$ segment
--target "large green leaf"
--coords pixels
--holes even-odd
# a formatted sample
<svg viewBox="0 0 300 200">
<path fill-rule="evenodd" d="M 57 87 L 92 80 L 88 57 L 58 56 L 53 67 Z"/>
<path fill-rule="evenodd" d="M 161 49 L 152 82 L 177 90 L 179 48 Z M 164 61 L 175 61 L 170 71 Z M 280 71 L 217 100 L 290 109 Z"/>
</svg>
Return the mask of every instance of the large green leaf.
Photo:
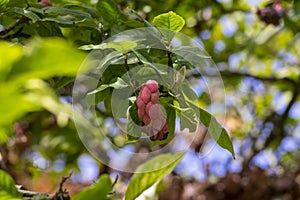
<svg viewBox="0 0 300 200">
<path fill-rule="evenodd" d="M 23 49 L 21 45 L 18 45 L 5 42 L 0 42 L 0 81 L 4 81 L 5 80 L 7 75 L 10 71 L 13 65 L 16 61 L 22 57 L 23 53 Z"/>
<path fill-rule="evenodd" d="M 23 199 L 21 194 L 18 192 L 13 179 L 5 172 L 1 170 L 0 171 L 0 199 L 11 200 L 21 200 Z"/>
<path fill-rule="evenodd" d="M 0 0 L 0 12 L 3 11 L 6 7 L 9 1 L 10 0 Z"/>
<path fill-rule="evenodd" d="M 13 9 L 12 7 L 12 11 L 16 13 L 20 14 L 30 19 L 34 22 L 38 21 L 39 19 L 40 21 L 40 17 L 36 14 L 35 13 L 25 9 L 25 8 L 14 7 Z"/>
<path fill-rule="evenodd" d="M 79 193 L 72 197 L 72 200 L 85 200 L 89 199 L 94 200 L 92 199 L 102 200 L 106 200 L 108 199 L 107 196 L 110 191 L 111 193 L 112 188 L 112 184 L 108 175 L 107 176 L 106 174 L 101 176 L 97 183 L 94 184 L 88 188 L 83 190 Z"/>
<path fill-rule="evenodd" d="M 200 114 L 200 120 L 208 129 L 208 131 L 212 137 L 217 143 L 218 145 L 227 150 L 232 154 L 233 158 L 235 158 L 235 155 L 233 145 L 231 140 L 227 132 L 218 122 L 215 117 L 203 109 L 198 107 L 194 109 L 198 109 Z"/>
<path fill-rule="evenodd" d="M 25 56 L 16 63 L 13 67 L 10 74 L 9 79 L 10 81 L 15 80 L 21 81 L 25 81 L 31 78 L 49 78 L 58 75 L 75 76 L 81 64 L 87 55 L 78 50 L 64 40 L 56 38 L 48 38 L 46 39 L 36 39 L 29 43 L 27 47 L 25 52 Z"/>
<path fill-rule="evenodd" d="M 114 24 L 118 24 L 117 25 L 124 21 L 124 19 L 126 19 L 125 15 L 123 14 L 113 0 L 102 0 L 100 2 L 99 0 L 96 7 L 103 19 L 107 22 L 112 25 Z"/>
<path fill-rule="evenodd" d="M 10 91 L 14 89 L 9 86 L 9 85 L 0 84 L 1 87 L 0 92 L 0 121 L 0 126 L 8 125 L 9 124 L 13 123 L 16 119 L 20 117 L 25 113 L 29 111 L 34 109 L 36 106 L 34 105 L 23 96 L 22 95 L 12 91 Z"/>
<path fill-rule="evenodd" d="M 120 42 L 111 42 L 107 43 L 107 47 L 109 48 L 113 48 L 117 51 L 123 54 L 127 53 L 138 45 L 137 44 L 136 42 L 128 41 L 124 41 Z"/>
<path fill-rule="evenodd" d="M 218 145 L 227 150 L 232 154 L 233 158 L 235 158 L 235 155 L 232 142 L 227 132 L 219 123 L 214 116 L 209 113 L 195 104 L 195 103 L 191 101 L 187 98 L 185 98 L 187 104 L 194 112 L 200 120 L 208 129 L 208 131 L 212 137 L 217 143 Z"/>
<path fill-rule="evenodd" d="M 168 29 L 173 31 L 178 32 L 182 29 L 185 23 L 185 21 L 182 17 L 171 11 L 170 12 L 158 15 L 153 20 L 154 25 L 160 28 Z"/>
<path fill-rule="evenodd" d="M 179 112 L 180 118 L 181 129 L 188 128 L 192 131 L 195 131 L 196 127 L 196 119 L 200 119 L 201 122 L 207 127 L 209 132 L 212 137 L 217 143 L 218 145 L 227 150 L 231 153 L 233 157 L 235 157 L 233 145 L 229 136 L 226 131 L 218 122 L 215 117 L 197 105 L 197 96 L 191 87 L 187 83 L 183 82 L 184 83 L 179 83 L 175 85 L 174 90 L 181 95 L 177 95 L 178 102 L 180 107 L 179 108 L 175 107 Z"/>
<path fill-rule="evenodd" d="M 143 191 L 150 187 L 157 182 L 159 182 L 163 177 L 171 172 L 177 165 L 180 161 L 184 154 L 184 152 L 179 152 L 175 154 L 163 154 L 153 158 L 138 167 L 133 176 L 128 186 L 125 196 L 125 200 L 132 200 L 139 196 Z"/>
<path fill-rule="evenodd" d="M 120 89 L 125 88 L 129 86 L 125 81 L 118 77 L 116 82 L 114 82 L 110 84 L 103 84 L 98 87 L 98 88 L 93 91 L 88 93 L 89 94 L 94 94 L 102 91 L 110 87 L 116 89 Z"/>
<path fill-rule="evenodd" d="M 91 15 L 88 13 L 77 10 L 71 9 L 60 7 L 50 6 L 52 7 L 46 7 L 43 9 L 45 14 L 52 15 L 71 15 L 79 19 L 92 19 Z"/>
<path fill-rule="evenodd" d="M 142 134 L 142 122 L 139 120 L 138 115 L 137 113 L 138 109 L 136 102 L 130 106 L 127 118 L 128 118 L 127 130 L 126 137 L 126 143 L 134 142 L 138 141 Z"/>
</svg>

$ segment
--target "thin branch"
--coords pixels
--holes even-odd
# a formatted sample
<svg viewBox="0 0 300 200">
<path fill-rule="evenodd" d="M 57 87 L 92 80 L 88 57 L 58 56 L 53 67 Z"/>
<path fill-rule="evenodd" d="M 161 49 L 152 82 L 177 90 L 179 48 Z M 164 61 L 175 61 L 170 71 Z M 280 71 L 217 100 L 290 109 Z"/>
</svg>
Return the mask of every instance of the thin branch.
<svg viewBox="0 0 300 200">
<path fill-rule="evenodd" d="M 10 26 L 5 29 L 1 31 L 0 32 L 0 36 L 6 35 L 7 34 L 11 31 L 13 30 L 18 26 L 23 23 L 27 22 L 28 20 L 29 19 L 23 16 L 20 17 L 20 18 L 16 20 L 16 23 L 11 26 Z"/>
<path fill-rule="evenodd" d="M 284 78 L 279 78 L 272 76 L 268 76 L 266 77 L 254 75 L 247 73 L 234 72 L 226 71 L 221 71 L 221 76 L 228 77 L 250 77 L 259 80 L 269 82 L 285 82 L 289 83 L 293 85 L 295 85 L 298 83 L 294 80 L 286 77 Z"/>
<path fill-rule="evenodd" d="M 44 193 L 42 193 L 34 192 L 22 189 L 18 189 L 19 193 L 21 193 L 25 200 L 30 200 L 37 197 L 40 197 L 41 200 L 43 196 L 43 199 L 47 199 L 51 200 L 52 198 L 53 197 L 48 194 Z"/>
<path fill-rule="evenodd" d="M 268 76 L 266 77 L 254 75 L 247 73 L 238 72 L 224 71 L 220 71 L 221 76 L 224 77 L 239 77 L 243 78 L 244 77 L 248 77 L 263 81 L 268 82 L 285 82 L 293 85 L 293 86 L 297 85 L 297 81 L 294 80 L 286 77 L 284 78 L 279 78 L 272 76 Z M 198 78 L 202 76 L 201 74 L 193 74 L 192 76 L 196 78 Z M 207 76 L 209 76 L 208 74 Z"/>
<path fill-rule="evenodd" d="M 72 170 L 67 176 L 63 176 L 59 185 L 59 188 L 55 195 L 53 196 L 51 200 L 69 200 L 70 198 L 68 191 L 65 189 L 63 189 L 63 186 L 66 181 L 72 176 Z"/>
<path fill-rule="evenodd" d="M 269 122 L 273 123 L 274 126 L 270 134 L 265 140 L 263 146 L 262 144 L 260 149 L 255 148 L 255 139 L 257 138 L 250 138 L 253 142 L 252 147 L 252 155 L 248 158 L 246 160 L 243 165 L 244 167 L 248 166 L 252 159 L 262 150 L 269 146 L 270 143 L 275 140 L 281 140 L 285 137 L 284 130 L 285 123 L 288 118 L 288 115 L 290 111 L 297 99 L 300 94 L 300 77 L 299 77 L 297 82 L 293 80 L 293 95 L 282 115 L 279 115 L 274 112 L 269 115 L 263 122 L 264 126 Z"/>
</svg>

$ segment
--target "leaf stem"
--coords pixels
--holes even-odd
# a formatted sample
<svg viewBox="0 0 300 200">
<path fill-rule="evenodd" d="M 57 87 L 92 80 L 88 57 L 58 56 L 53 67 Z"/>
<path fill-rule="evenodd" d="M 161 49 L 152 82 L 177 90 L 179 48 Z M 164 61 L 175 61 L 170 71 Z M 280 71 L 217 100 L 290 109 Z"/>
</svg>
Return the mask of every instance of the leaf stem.
<svg viewBox="0 0 300 200">
<path fill-rule="evenodd" d="M 136 89 L 135 84 L 132 79 L 133 76 L 131 71 L 130 70 L 129 66 L 128 65 L 128 53 L 127 53 L 125 54 L 124 55 L 124 67 L 125 69 L 128 73 L 129 78 L 129 82 L 131 86 L 134 90 L 136 92 L 134 92 L 137 97 L 138 94 L 135 89 L 135 87 Z"/>
</svg>

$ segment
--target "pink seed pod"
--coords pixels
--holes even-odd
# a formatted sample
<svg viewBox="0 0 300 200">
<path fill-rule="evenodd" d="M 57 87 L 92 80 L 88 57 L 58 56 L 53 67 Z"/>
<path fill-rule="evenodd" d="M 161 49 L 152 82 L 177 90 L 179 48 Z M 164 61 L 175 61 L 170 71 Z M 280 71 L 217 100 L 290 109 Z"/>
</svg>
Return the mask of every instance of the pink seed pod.
<svg viewBox="0 0 300 200">
<path fill-rule="evenodd" d="M 138 116 L 139 120 L 141 120 L 142 121 L 145 114 L 145 110 L 143 109 L 138 109 Z"/>
<path fill-rule="evenodd" d="M 144 125 L 149 125 L 151 121 L 150 117 L 146 114 L 143 116 L 143 122 L 146 124 Z"/>
<path fill-rule="evenodd" d="M 151 120 L 151 125 L 153 129 L 156 133 L 163 130 L 163 127 L 165 123 L 165 120 L 164 120 L 154 119 L 156 120 Z"/>
<path fill-rule="evenodd" d="M 159 93 L 152 93 L 151 96 L 151 102 L 154 104 L 159 104 Z"/>
<path fill-rule="evenodd" d="M 141 99 L 142 99 L 145 104 L 147 104 L 151 99 L 151 91 L 146 87 L 142 87 L 142 88 L 139 95 Z"/>
<path fill-rule="evenodd" d="M 151 92 L 152 93 L 159 91 L 158 90 L 158 83 L 156 81 L 152 80 L 148 80 L 145 84 L 149 89 Z"/>
<path fill-rule="evenodd" d="M 146 107 L 146 111 L 151 119 L 155 119 L 164 120 L 165 118 L 165 116 L 160 106 L 160 104 L 154 104 L 154 106 L 153 104 L 149 110 L 149 112 L 147 112 L 147 105 Z"/>
<path fill-rule="evenodd" d="M 141 98 L 139 96 L 137 99 L 137 105 L 139 109 L 145 109 L 145 104 Z"/>
<path fill-rule="evenodd" d="M 167 138 L 168 134 L 168 126 L 166 117 L 160 106 L 159 97 L 160 94 L 158 88 L 158 84 L 156 81 L 152 80 L 148 80 L 141 88 L 140 92 L 137 99 L 138 113 L 139 120 L 141 120 L 144 124 L 143 128 L 142 126 L 142 131 L 148 135 L 152 141 L 159 140 L 163 140 Z"/>
<path fill-rule="evenodd" d="M 47 7 L 52 6 L 52 3 L 48 0 L 43 0 L 37 3 L 43 6 L 43 7 Z"/>
<path fill-rule="evenodd" d="M 149 102 L 146 106 L 146 109 L 145 110 L 148 115 L 149 115 L 150 109 L 152 109 L 153 104 L 151 103 L 153 102 Z"/>
</svg>

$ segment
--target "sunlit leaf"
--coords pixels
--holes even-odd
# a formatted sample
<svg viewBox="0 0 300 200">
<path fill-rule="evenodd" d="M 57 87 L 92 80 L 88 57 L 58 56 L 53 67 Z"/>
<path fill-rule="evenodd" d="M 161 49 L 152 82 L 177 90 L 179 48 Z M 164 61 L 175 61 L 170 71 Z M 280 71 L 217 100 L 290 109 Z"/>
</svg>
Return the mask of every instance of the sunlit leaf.
<svg viewBox="0 0 300 200">
<path fill-rule="evenodd" d="M 132 200 L 139 196 L 143 191 L 150 187 L 157 182 L 159 182 L 163 177 L 171 172 L 177 165 L 180 161 L 184 154 L 183 152 L 179 152 L 175 154 L 163 154 L 153 158 L 139 166 L 132 177 L 127 189 L 125 196 L 125 200 Z"/>
<path fill-rule="evenodd" d="M 17 79 L 19 81 L 25 81 L 31 78 L 49 78 L 58 74 L 63 75 L 70 76 L 74 76 L 77 74 L 78 70 L 86 55 L 82 52 L 79 51 L 64 40 L 56 38 L 48 38 L 46 39 L 42 39 L 34 40 L 30 43 L 28 45 L 25 52 L 25 56 L 18 61 L 13 67 L 9 76 L 10 81 Z"/>
<path fill-rule="evenodd" d="M 182 29 L 185 23 L 184 19 L 182 17 L 171 11 L 170 12 L 158 15 L 153 20 L 154 25 L 158 27 L 158 28 L 162 28 L 167 29 L 178 32 Z"/>
<path fill-rule="evenodd" d="M 21 200 L 23 199 L 22 196 L 18 191 L 15 185 L 14 181 L 7 173 L 2 170 L 0 170 L 0 199 L 11 200 Z"/>
<path fill-rule="evenodd" d="M 192 131 L 196 131 L 197 119 L 199 119 L 208 129 L 208 131 L 212 137 L 217 143 L 218 145 L 227 150 L 231 153 L 234 158 L 235 155 L 232 142 L 227 132 L 219 123 L 214 116 L 198 106 L 196 100 L 197 100 L 197 96 L 193 90 L 188 84 L 183 83 L 181 84 L 177 84 L 175 88 L 179 92 L 178 100 L 180 108 L 179 111 L 180 117 L 180 121 L 181 129 L 188 128 Z"/>
<path fill-rule="evenodd" d="M 83 190 L 74 196 L 73 195 L 72 200 L 79 200 L 92 199 L 103 200 L 107 200 L 107 197 L 108 193 L 112 191 L 112 184 L 108 175 L 105 174 L 101 176 L 100 177 L 98 181 L 98 182 L 87 188 Z"/>
<path fill-rule="evenodd" d="M 106 43 L 102 43 L 104 44 L 95 45 L 91 44 L 87 45 L 82 45 L 84 46 L 79 47 L 79 49 L 84 50 L 91 50 L 100 49 L 104 49 L 108 48 Z"/>
<path fill-rule="evenodd" d="M 38 108 L 39 107 L 35 105 L 31 102 L 27 100 L 24 96 L 20 94 L 15 91 L 15 88 L 10 85 L 2 83 L 0 86 L 0 127 L 3 126 L 10 125 L 16 120 L 20 117 L 21 117 L 27 112 L 32 111 Z"/>
<path fill-rule="evenodd" d="M 9 0 L 0 0 L 0 11 L 4 10 L 9 2 Z"/>
<path fill-rule="evenodd" d="M 107 43 L 107 47 L 109 48 L 113 48 L 117 51 L 124 54 L 128 52 L 137 46 L 137 43 L 136 42 L 128 41 L 124 41 L 122 42 L 111 42 Z"/>
<path fill-rule="evenodd" d="M 208 129 L 208 131 L 212 137 L 217 143 L 218 145 L 227 150 L 232 154 L 233 158 L 235 158 L 235 155 L 233 145 L 231 140 L 227 132 L 219 123 L 214 116 L 209 113 L 203 109 L 190 102 L 188 102 L 188 105 L 194 109 L 198 115 L 198 116 L 200 120 Z"/>
<path fill-rule="evenodd" d="M 0 42 L 0 81 L 6 80 L 5 79 L 7 75 L 10 71 L 14 63 L 19 59 L 20 59 L 23 54 L 23 49 L 21 45 L 18 45 L 4 42 Z"/>
</svg>

